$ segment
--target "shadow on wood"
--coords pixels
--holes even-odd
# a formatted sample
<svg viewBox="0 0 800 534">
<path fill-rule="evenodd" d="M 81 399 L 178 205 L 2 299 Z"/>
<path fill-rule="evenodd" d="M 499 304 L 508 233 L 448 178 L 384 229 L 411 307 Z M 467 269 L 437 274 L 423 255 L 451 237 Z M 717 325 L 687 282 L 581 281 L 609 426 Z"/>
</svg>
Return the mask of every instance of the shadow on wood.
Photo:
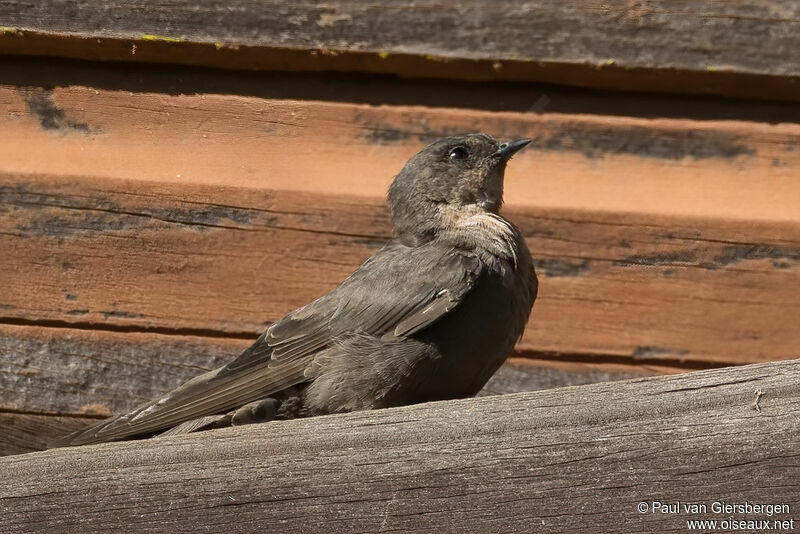
<svg viewBox="0 0 800 534">
<path fill-rule="evenodd" d="M 4 54 L 47 55 L 105 60 L 180 63 L 242 69 L 372 72 L 409 76 L 482 80 L 526 80 L 602 88 L 755 97 L 797 101 L 800 66 L 795 50 L 798 42 L 798 4 L 789 0 L 765 2 L 722 2 L 706 0 L 679 3 L 661 0 L 632 4 L 621 2 L 593 3 L 525 2 L 501 1 L 490 4 L 464 0 L 447 5 L 415 2 L 369 3 L 338 0 L 322 4 L 306 0 L 293 2 L 238 0 L 226 2 L 204 1 L 74 3 L 54 0 L 34 3 L 7 0 L 0 3 L 0 51 Z"/>
<path fill-rule="evenodd" d="M 252 532 L 266 528 L 271 532 L 413 531 L 418 532 L 591 532 L 615 530 L 658 532 L 687 530 L 687 520 L 744 519 L 744 514 L 711 512 L 712 502 L 787 504 L 790 514 L 749 514 L 746 519 L 790 520 L 800 507 L 800 451 L 796 445 L 800 427 L 800 359 L 679 375 L 447 402 L 234 428 L 186 436 L 46 451 L 0 459 L 0 478 L 5 484 L 0 500 L 0 524 L 10 532 L 112 531 L 117 532 Z M 706 504 L 706 514 L 652 513 L 652 502 Z M 644 514 L 637 510 L 642 502 L 649 507 Z"/>
</svg>

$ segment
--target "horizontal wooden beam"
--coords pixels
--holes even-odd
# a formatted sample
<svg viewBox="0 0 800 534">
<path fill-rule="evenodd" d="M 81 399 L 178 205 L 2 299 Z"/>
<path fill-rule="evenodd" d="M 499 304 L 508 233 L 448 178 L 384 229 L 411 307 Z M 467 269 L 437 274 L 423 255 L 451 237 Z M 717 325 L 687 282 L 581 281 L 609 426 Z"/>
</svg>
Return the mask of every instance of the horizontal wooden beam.
<svg viewBox="0 0 800 534">
<path fill-rule="evenodd" d="M 239 339 L 204 338 L 196 336 L 165 335 L 142 333 L 122 333 L 93 330 L 12 326 L 1 325 L 0 333 L 0 411 L 38 414 L 103 417 L 127 411 L 172 389 L 203 372 L 223 365 L 234 358 L 251 341 Z"/>
<path fill-rule="evenodd" d="M 175 90 L 159 92 L 72 86 L 51 88 L 0 83 L 1 171 L 10 173 L 129 179 L 177 184 L 231 185 L 268 191 L 282 190 L 365 197 L 382 201 L 393 177 L 409 157 L 430 141 L 454 133 L 484 131 L 501 139 L 529 137 L 535 142 L 511 162 L 505 199 L 510 207 L 544 207 L 671 215 L 799 221 L 800 190 L 792 179 L 800 166 L 800 120 L 773 124 L 742 120 L 650 119 L 587 113 L 486 112 L 478 110 L 395 105 L 387 106 L 217 94 L 182 94 Z"/>
<path fill-rule="evenodd" d="M 772 124 L 800 123 L 800 108 L 792 102 L 741 100 L 698 95 L 616 92 L 538 83 L 494 83 L 447 79 L 399 79 L 395 76 L 360 73 L 312 72 L 286 72 L 200 68 L 187 65 L 147 63 L 103 62 L 59 58 L 5 55 L 0 57 L 3 86 L 52 88 L 76 86 L 126 93 L 163 93 L 173 95 L 216 94 L 278 100 L 284 99 L 336 103 L 366 104 L 370 106 L 422 106 L 435 109 L 466 109 L 492 111 L 513 111 L 534 114 L 553 113 L 572 116 L 619 116 L 623 117 L 692 119 L 700 121 L 731 120 Z"/>
<path fill-rule="evenodd" d="M 355 71 L 430 77 L 489 80 L 522 80 L 627 90 L 701 93 L 792 100 L 800 99 L 795 85 L 800 75 L 800 63 L 793 52 L 800 46 L 800 7 L 790 0 L 749 2 L 683 1 L 659 0 L 633 5 L 624 2 L 590 3 L 517 2 L 508 0 L 488 4 L 475 0 L 462 0 L 446 8 L 439 4 L 408 0 L 390 3 L 343 0 L 321 4 L 308 0 L 291 3 L 238 0 L 222 4 L 213 0 L 198 1 L 77 3 L 69 0 L 50 0 L 29 5 L 16 0 L 0 1 L 0 18 L 4 25 L 0 40 L 0 52 L 7 54 L 46 55 L 131 61 L 186 63 L 241 69 Z"/>
<path fill-rule="evenodd" d="M 384 211 L 377 201 L 300 193 L 266 192 L 231 188 L 50 177 L 8 176 L 0 188 L 6 213 L 0 214 L 0 245 L 11 252 L 0 259 L 7 289 L 0 297 L 0 320 L 8 323 L 75 326 L 128 331 L 143 330 L 188 335 L 254 337 L 271 321 L 329 291 L 384 243 L 389 230 Z M 643 360 L 744 362 L 794 356 L 798 334 L 795 324 L 800 257 L 797 246 L 799 226 L 792 223 L 704 220 L 547 210 L 511 209 L 507 211 L 527 238 L 542 279 L 540 295 L 520 348 L 529 351 L 623 356 Z"/>
<path fill-rule="evenodd" d="M 223 365 L 232 360 L 252 340 L 144 333 L 126 333 L 95 330 L 0 325 L 0 412 L 25 412 L 39 414 L 102 417 L 127 411 L 172 389 L 201 373 Z M 536 359 L 519 355 L 510 359 L 507 364 L 487 385 L 482 394 L 502 394 L 658 374 L 678 372 L 683 369 L 656 365 L 631 366 L 613 362 L 578 362 Z"/>
<path fill-rule="evenodd" d="M 638 380 L 423 405 L 226 429 L 185 436 L 54 450 L 0 459 L 0 476 L 5 486 L 0 498 L 0 525 L 13 532 L 107 531 L 133 533 L 164 529 L 181 534 L 205 529 L 235 533 L 253 532 L 268 524 L 271 532 L 350 532 L 354 531 L 453 532 L 591 532 L 615 530 L 650 532 L 686 531 L 688 520 L 727 520 L 800 521 L 800 457 L 796 437 L 800 431 L 799 360 Z M 719 510 L 713 502 L 783 505 L 769 511 Z M 662 513 L 665 505 L 680 506 L 674 513 Z M 705 510 L 682 508 L 691 504 L 705 505 Z"/>
<path fill-rule="evenodd" d="M 796 356 L 800 266 L 800 188 L 794 178 L 800 166 L 800 126 L 789 124 L 520 113 L 300 101 L 235 96 L 135 93 L 83 87 L 48 89 L 4 85 L 0 90 L 0 245 L 11 253 L 0 256 L 0 276 L 8 290 L 0 293 L 0 321 L 17 324 L 59 325 L 197 335 L 251 337 L 285 313 L 327 292 L 384 243 L 390 232 L 383 196 L 393 175 L 424 142 L 450 132 L 484 130 L 501 138 L 532 137 L 535 143 L 510 164 L 506 189 L 507 213 L 525 234 L 542 278 L 540 295 L 521 347 L 525 351 L 623 357 L 639 361 L 743 363 Z"/>
<path fill-rule="evenodd" d="M 0 325 L 0 456 L 44 449 L 46 444 L 98 418 L 125 412 L 174 388 L 204 371 L 221 366 L 233 359 L 251 340 L 244 339 L 38 327 Z M 511 393 L 684 371 L 686 369 L 659 365 L 628 365 L 612 362 L 579 362 L 518 357 L 510 359 L 487 384 L 481 395 Z"/>
</svg>

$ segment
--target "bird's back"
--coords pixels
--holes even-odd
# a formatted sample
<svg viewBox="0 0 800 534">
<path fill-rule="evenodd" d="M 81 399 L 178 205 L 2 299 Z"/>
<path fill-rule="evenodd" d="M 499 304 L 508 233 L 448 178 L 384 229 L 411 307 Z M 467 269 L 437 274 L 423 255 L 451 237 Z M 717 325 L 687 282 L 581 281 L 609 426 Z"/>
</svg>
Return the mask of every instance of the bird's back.
<svg viewBox="0 0 800 534">
<path fill-rule="evenodd" d="M 327 355 L 323 371 L 304 391 L 303 402 L 308 413 L 317 414 L 396 406 L 427 401 L 467 397 L 476 394 L 507 357 L 522 334 L 536 296 L 537 282 L 529 251 L 518 231 L 510 222 L 494 214 L 489 221 L 467 221 L 470 227 L 466 233 L 459 231 L 416 247 L 389 245 L 383 254 L 372 259 L 371 273 L 382 272 L 381 264 L 385 262 L 387 269 L 399 269 L 392 278 L 399 288 L 386 288 L 389 292 L 412 285 L 409 278 L 425 272 L 409 268 L 433 260 L 436 269 L 454 265 L 463 266 L 466 258 L 475 276 L 462 300 L 436 322 L 412 336 L 397 338 L 380 333 L 347 335 L 339 339 L 336 350 Z M 342 390 L 340 384 L 348 384 L 348 390 Z"/>
</svg>

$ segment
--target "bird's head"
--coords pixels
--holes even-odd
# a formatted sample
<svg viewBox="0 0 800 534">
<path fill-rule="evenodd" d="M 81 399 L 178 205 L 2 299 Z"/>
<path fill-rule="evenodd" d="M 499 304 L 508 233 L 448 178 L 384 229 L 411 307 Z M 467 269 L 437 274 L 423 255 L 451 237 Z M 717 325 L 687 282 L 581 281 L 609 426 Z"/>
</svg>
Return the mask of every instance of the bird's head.
<svg viewBox="0 0 800 534">
<path fill-rule="evenodd" d="M 497 213 L 503 201 L 503 181 L 506 164 L 511 157 L 529 143 L 530 139 L 522 139 L 501 144 L 487 134 L 469 134 L 444 138 L 430 144 L 410 159 L 393 181 L 388 195 L 395 235 L 409 242 L 417 243 L 431 238 L 444 226 L 460 214 L 467 214 L 481 211 Z"/>
</svg>

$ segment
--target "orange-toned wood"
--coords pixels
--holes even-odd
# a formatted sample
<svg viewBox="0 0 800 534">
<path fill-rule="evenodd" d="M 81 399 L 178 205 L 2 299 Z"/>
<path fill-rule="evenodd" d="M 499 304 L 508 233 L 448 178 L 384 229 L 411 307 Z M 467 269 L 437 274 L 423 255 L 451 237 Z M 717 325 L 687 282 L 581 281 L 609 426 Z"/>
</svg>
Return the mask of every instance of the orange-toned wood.
<svg viewBox="0 0 800 534">
<path fill-rule="evenodd" d="M 791 116 L 782 124 L 752 111 L 735 120 L 644 119 L 595 113 L 547 113 L 532 92 L 530 112 L 487 112 L 453 106 L 373 105 L 196 93 L 135 92 L 87 86 L 74 83 L 32 84 L 0 80 L 0 455 L 39 449 L 54 435 L 76 429 L 93 418 L 123 411 L 233 357 L 271 321 L 329 290 L 383 243 L 391 230 L 382 200 L 393 175 L 408 157 L 430 140 L 455 132 L 486 131 L 500 138 L 532 137 L 535 143 L 513 161 L 508 173 L 506 213 L 521 227 L 533 252 L 542 283 L 539 300 L 516 356 L 489 382 L 483 394 L 511 392 L 798 356 L 800 297 L 800 124 Z M 711 2 L 692 8 L 705 13 L 701 27 L 668 6 L 566 10 L 544 6 L 508 6 L 498 49 L 475 48 L 471 32 L 462 43 L 439 40 L 421 24 L 386 48 L 390 35 L 358 21 L 379 21 L 359 5 L 301 5 L 303 31 L 258 33 L 266 38 L 248 38 L 246 29 L 260 6 L 246 1 L 237 16 L 200 35 L 195 23 L 180 15 L 181 35 L 143 33 L 139 18 L 115 16 L 116 26 L 98 28 L 51 5 L 43 15 L 7 1 L 0 9 L 15 15 L 0 34 L 2 53 L 294 71 L 340 71 L 457 79 L 533 81 L 600 88 L 797 100 L 798 63 L 786 60 L 796 38 L 794 5 L 753 13 Z M 513 28 L 548 27 L 576 23 L 592 37 L 562 43 L 519 40 Z M 638 47 L 608 36 L 607 24 L 584 23 L 603 20 L 642 41 Z M 343 26 L 369 29 L 356 41 L 338 40 Z M 709 33 L 730 36 L 697 53 Z M 202 3 L 190 6 L 209 27 Z M 463 14 L 452 10 L 435 23 Z M 273 24 L 292 19 L 282 12 Z M 175 3 L 168 16 L 182 13 Z"/>
<path fill-rule="evenodd" d="M 168 95 L 66 87 L 53 90 L 0 86 L 0 185 L 3 203 L 0 221 L 0 273 L 0 319 L 18 323 L 80 323 L 95 327 L 253 337 L 270 321 L 328 291 L 381 245 L 390 232 L 382 197 L 394 173 L 426 141 L 451 132 L 483 130 L 502 138 L 531 136 L 535 143 L 512 162 L 507 173 L 506 212 L 525 232 L 542 278 L 541 291 L 521 350 L 679 361 L 740 363 L 796 356 L 800 243 L 799 125 L 727 121 L 647 120 L 632 118 L 356 105 L 212 95 Z"/>
<path fill-rule="evenodd" d="M 225 187 L 148 182 L 6 175 L 0 188 L 3 204 L 0 222 L 0 273 L 5 291 L 0 294 L 2 321 L 76 323 L 91 327 L 253 337 L 271 321 L 327 292 L 381 246 L 390 230 L 384 207 L 376 199 Z M 633 359 L 740 363 L 792 357 L 796 352 L 800 280 L 800 227 L 795 223 L 746 221 L 511 207 L 506 212 L 521 229 L 535 257 L 540 279 L 540 293 L 520 348 L 531 351 L 625 356 Z"/>
<path fill-rule="evenodd" d="M 800 220 L 800 188 L 796 179 L 800 165 L 800 124 L 764 124 L 740 121 L 705 121 L 483 111 L 394 106 L 375 106 L 214 95 L 171 95 L 70 87 L 51 90 L 0 85 L 0 171 L 11 173 L 38 173 L 72 177 L 126 178 L 177 184 L 194 183 L 360 196 L 381 199 L 405 160 L 430 140 L 455 132 L 484 131 L 500 138 L 531 137 L 535 143 L 513 160 L 508 172 L 506 199 L 508 206 L 570 209 L 767 220 Z"/>
</svg>

